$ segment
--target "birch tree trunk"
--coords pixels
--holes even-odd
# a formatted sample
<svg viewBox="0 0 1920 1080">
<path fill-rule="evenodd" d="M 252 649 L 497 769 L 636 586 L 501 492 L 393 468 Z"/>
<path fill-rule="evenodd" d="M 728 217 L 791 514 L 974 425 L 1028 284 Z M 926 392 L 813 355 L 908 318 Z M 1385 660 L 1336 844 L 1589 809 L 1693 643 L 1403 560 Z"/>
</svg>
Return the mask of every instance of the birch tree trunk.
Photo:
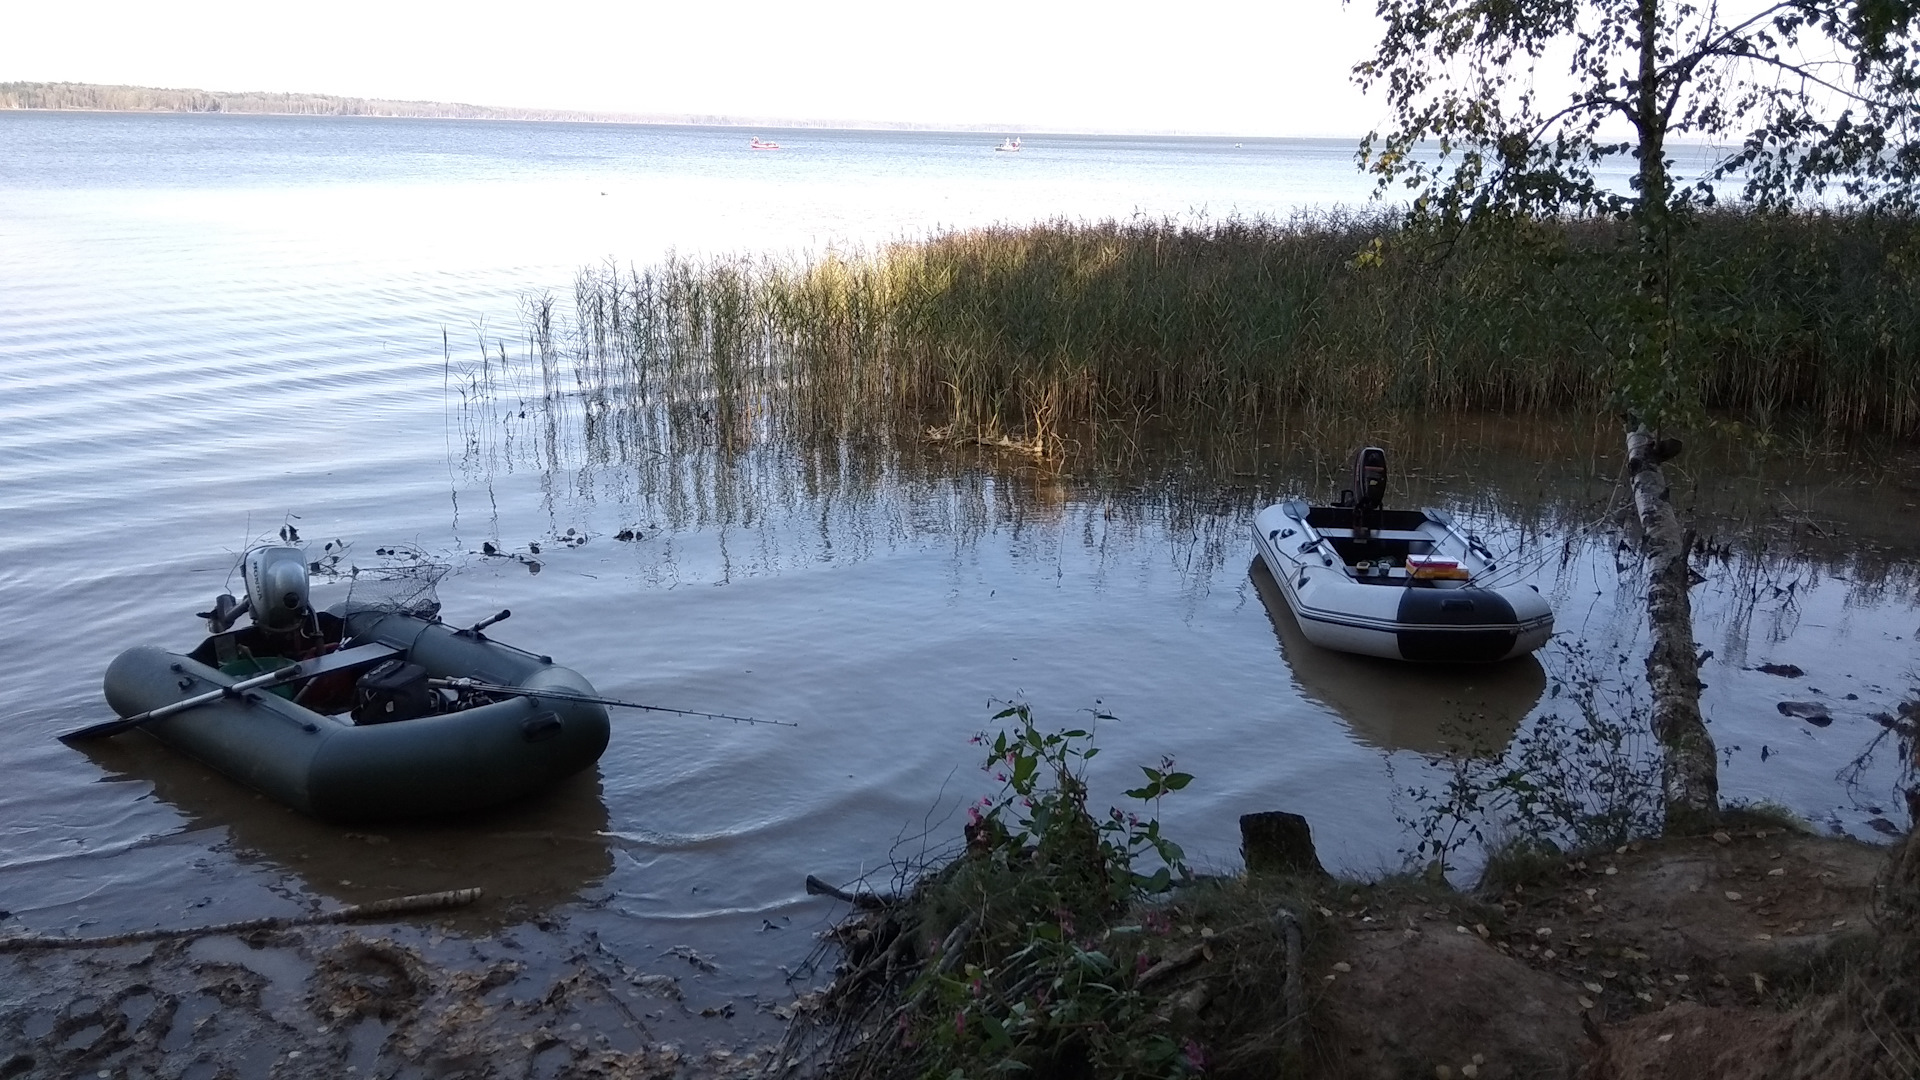
<svg viewBox="0 0 1920 1080">
<path fill-rule="evenodd" d="M 1698 657 L 1693 636 L 1690 598 L 1691 570 L 1688 559 L 1689 539 L 1671 505 L 1656 438 L 1642 425 L 1627 433 L 1628 466 L 1636 510 L 1642 526 L 1644 554 L 1649 567 L 1648 614 L 1652 643 L 1646 666 L 1653 701 L 1652 728 L 1663 749 L 1663 790 L 1668 831 L 1676 832 L 1711 819 L 1719 810 L 1716 750 L 1701 713 L 1699 703 Z"/>
</svg>

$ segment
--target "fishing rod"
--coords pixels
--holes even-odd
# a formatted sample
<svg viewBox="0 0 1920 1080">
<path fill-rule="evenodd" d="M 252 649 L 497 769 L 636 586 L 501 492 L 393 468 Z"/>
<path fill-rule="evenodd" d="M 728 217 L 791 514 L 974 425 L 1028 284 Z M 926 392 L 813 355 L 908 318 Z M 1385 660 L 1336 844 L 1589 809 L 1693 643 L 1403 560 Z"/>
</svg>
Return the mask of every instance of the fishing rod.
<svg viewBox="0 0 1920 1080">
<path fill-rule="evenodd" d="M 563 691 L 488 683 L 465 677 L 449 677 L 427 679 L 429 687 L 496 694 L 524 696 L 628 708 L 759 725 L 798 727 L 797 723 L 787 721 L 759 719 L 735 715 L 650 705 L 606 697 Z"/>
</svg>

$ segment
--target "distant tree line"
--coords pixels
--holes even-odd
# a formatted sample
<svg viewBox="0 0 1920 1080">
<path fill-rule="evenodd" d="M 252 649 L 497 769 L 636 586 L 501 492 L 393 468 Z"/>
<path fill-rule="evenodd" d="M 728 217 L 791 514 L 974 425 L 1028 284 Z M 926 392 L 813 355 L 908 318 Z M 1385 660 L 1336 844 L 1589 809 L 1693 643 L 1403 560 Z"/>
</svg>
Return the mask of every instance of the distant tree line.
<svg viewBox="0 0 1920 1080">
<path fill-rule="evenodd" d="M 558 110 L 481 106 L 457 103 L 358 98 L 322 94 L 212 91 L 77 83 L 0 82 L 0 109 L 33 109 L 404 117 L 576 121 L 659 120 L 663 118 Z"/>
<path fill-rule="evenodd" d="M 407 117 L 664 124 L 730 127 L 827 128 L 947 131 L 1023 131 L 1022 125 L 1002 123 L 875 122 L 870 120 L 709 114 L 648 114 L 483 106 L 459 103 L 358 98 L 319 94 L 207 91 L 64 82 L 0 82 L 0 110 L 21 109 Z"/>
</svg>

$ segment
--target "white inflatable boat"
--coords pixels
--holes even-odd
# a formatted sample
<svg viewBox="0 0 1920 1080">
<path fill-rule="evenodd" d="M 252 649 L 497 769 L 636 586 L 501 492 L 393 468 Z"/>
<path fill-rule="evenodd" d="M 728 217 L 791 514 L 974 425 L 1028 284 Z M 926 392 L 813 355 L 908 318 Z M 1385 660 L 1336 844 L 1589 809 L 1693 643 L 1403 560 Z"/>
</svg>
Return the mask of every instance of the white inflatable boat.
<svg viewBox="0 0 1920 1080">
<path fill-rule="evenodd" d="M 1308 640 L 1324 648 L 1407 661 L 1450 663 L 1492 662 L 1528 655 L 1552 637 L 1551 607 L 1531 584 L 1490 585 L 1498 565 L 1481 540 L 1463 534 L 1443 510 L 1388 510 L 1379 508 L 1385 485 L 1385 452 L 1369 447 L 1356 456 L 1355 486 L 1339 506 L 1310 506 L 1304 499 L 1292 499 L 1258 512 L 1253 527 L 1255 546 Z"/>
</svg>

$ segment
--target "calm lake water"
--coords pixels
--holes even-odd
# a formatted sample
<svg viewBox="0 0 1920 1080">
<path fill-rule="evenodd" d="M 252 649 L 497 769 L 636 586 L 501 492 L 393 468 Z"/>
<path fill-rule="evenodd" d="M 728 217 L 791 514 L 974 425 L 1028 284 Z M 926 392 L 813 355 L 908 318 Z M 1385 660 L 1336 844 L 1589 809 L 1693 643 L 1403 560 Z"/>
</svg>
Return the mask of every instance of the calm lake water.
<svg viewBox="0 0 1920 1080">
<path fill-rule="evenodd" d="M 607 942 L 639 967 L 688 976 L 690 1007 L 780 996 L 835 908 L 802 892 L 807 873 L 841 883 L 952 850 L 965 803 L 994 788 L 968 739 L 1016 696 L 1053 726 L 1099 722 L 1095 799 L 1116 799 L 1136 766 L 1170 755 L 1198 778 L 1162 811 L 1199 868 L 1234 867 L 1239 813 L 1286 808 L 1309 816 L 1326 862 L 1358 873 L 1399 865 L 1420 806 L 1407 789 L 1445 781 L 1443 742 L 1463 730 L 1497 750 L 1548 716 L 1575 716 L 1583 683 L 1609 708 L 1630 708 L 1644 644 L 1638 560 L 1620 547 L 1614 433 L 1492 417 L 1320 439 L 1286 426 L 1234 448 L 1150 448 L 1134 464 L 1042 467 L 1024 459 L 901 442 L 824 447 L 784 432 L 741 448 L 698 437 L 638 448 L 581 411 L 574 384 L 526 359 L 520 305 L 531 295 L 569 296 L 576 269 L 608 260 L 645 265 L 673 251 L 794 253 L 866 246 L 938 228 L 1068 217 L 1283 215 L 1365 199 L 1346 142 L 1039 137 L 1004 155 L 989 135 L 762 131 L 785 148 L 756 154 L 742 130 L 390 120 L 0 113 L 0 650 L 10 682 L 0 803 L 0 931 L 95 932 L 203 922 L 478 884 L 502 901 L 468 918 L 479 931 Z M 213 594 L 234 588 L 238 552 L 287 525 L 311 545 L 343 541 L 346 566 L 391 567 L 396 546 L 447 569 L 437 594 L 454 621 L 513 609 L 495 636 L 552 654 L 620 698 L 800 722 L 777 729 L 624 712 L 600 768 L 550 797 L 471 820 L 354 831 L 307 822 L 134 735 L 75 752 L 52 736 L 107 717 L 98 680 L 111 657 L 134 642 L 191 647 Z M 1708 710 L 1730 798 L 1776 801 L 1830 828 L 1868 838 L 1904 824 L 1888 747 L 1842 781 L 1916 677 L 1920 470 L 1911 454 L 1865 458 L 1737 444 L 1691 450 L 1677 473 L 1677 496 L 1716 549 L 1696 596 Z M 1401 501 L 1452 506 L 1555 599 L 1560 634 L 1536 661 L 1470 672 L 1410 671 L 1312 650 L 1251 567 L 1251 511 L 1283 494 L 1332 495 L 1337 462 L 1368 438 L 1388 443 Z M 1823 703 L 1834 720 L 1820 728 L 1777 710 L 1786 699 Z M 672 947 L 710 955 L 720 970 L 699 974 Z M 346 594 L 343 578 L 315 582 L 323 602 Z M 1798 664 L 1797 680 L 1756 671 L 1767 662 Z"/>
</svg>

